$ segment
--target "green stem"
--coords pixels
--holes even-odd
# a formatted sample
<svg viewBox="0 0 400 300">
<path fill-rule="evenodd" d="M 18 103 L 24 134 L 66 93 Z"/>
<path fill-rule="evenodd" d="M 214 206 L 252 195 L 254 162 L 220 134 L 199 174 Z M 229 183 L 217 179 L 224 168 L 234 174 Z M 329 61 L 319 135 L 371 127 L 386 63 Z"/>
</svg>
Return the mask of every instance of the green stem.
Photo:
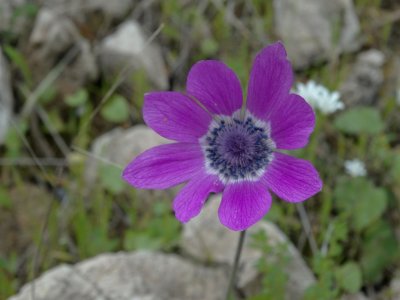
<svg viewBox="0 0 400 300">
<path fill-rule="evenodd" d="M 233 288 L 236 282 L 237 272 L 238 267 L 243 246 L 245 237 L 246 230 L 240 232 L 240 235 L 236 250 L 232 272 L 231 272 L 228 286 L 225 299 L 230 300 L 230 296 Z"/>
</svg>

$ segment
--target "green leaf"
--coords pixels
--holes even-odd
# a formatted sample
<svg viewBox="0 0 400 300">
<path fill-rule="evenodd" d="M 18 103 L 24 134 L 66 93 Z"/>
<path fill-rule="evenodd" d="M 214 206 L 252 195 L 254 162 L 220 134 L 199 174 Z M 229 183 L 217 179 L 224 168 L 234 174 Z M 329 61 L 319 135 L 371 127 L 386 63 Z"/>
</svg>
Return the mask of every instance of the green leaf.
<svg viewBox="0 0 400 300">
<path fill-rule="evenodd" d="M 121 179 L 121 175 L 122 171 L 119 167 L 113 165 L 109 165 L 103 164 L 100 168 L 100 180 L 102 184 L 106 189 L 115 194 L 117 194 L 121 192 L 125 187 L 125 182 Z"/>
<path fill-rule="evenodd" d="M 361 265 L 364 280 L 369 284 L 377 282 L 382 278 L 384 270 L 392 265 L 398 258 L 398 245 L 393 231 L 390 225 L 384 221 L 380 221 L 367 230 L 362 245 L 362 251 L 360 263 Z"/>
<path fill-rule="evenodd" d="M 15 48 L 11 47 L 12 46 L 5 45 L 4 47 L 4 51 L 9 58 L 12 62 L 21 72 L 25 80 L 30 86 L 32 82 L 32 74 L 31 74 L 29 66 L 25 58 L 21 52 Z"/>
<path fill-rule="evenodd" d="M 129 117 L 129 106 L 125 98 L 121 96 L 117 95 L 115 95 L 105 104 L 100 113 L 101 113 L 102 117 L 108 121 L 112 122 L 119 123 L 126 121 Z"/>
<path fill-rule="evenodd" d="M 0 208 L 10 208 L 12 206 L 12 202 L 10 197 L 6 190 L 4 188 L 0 187 Z"/>
<path fill-rule="evenodd" d="M 340 287 L 349 293 L 355 293 L 359 291 L 362 285 L 362 275 L 361 270 L 358 264 L 354 262 L 349 262 L 339 267 L 336 271 L 336 279 Z"/>
<path fill-rule="evenodd" d="M 205 38 L 201 43 L 201 50 L 204 54 L 209 55 L 214 55 L 218 50 L 218 43 L 212 38 Z"/>
<path fill-rule="evenodd" d="M 341 178 L 337 184 L 334 193 L 335 203 L 338 208 L 346 212 L 350 215 L 353 228 L 359 232 L 380 218 L 384 212 L 387 206 L 387 195 L 384 189 L 376 187 L 368 180 L 360 177 L 361 178 L 351 178 L 353 179 Z"/>
<path fill-rule="evenodd" d="M 366 133 L 367 134 L 377 134 L 384 129 L 384 123 L 381 118 L 379 113 L 376 109 L 369 107 L 357 107 L 345 111 L 338 116 L 335 121 L 335 127 L 345 133 L 354 134 Z"/>
<path fill-rule="evenodd" d="M 88 99 L 89 98 L 88 93 L 85 89 L 81 89 L 75 93 L 66 97 L 65 99 L 65 103 L 70 106 L 73 107 L 77 107 L 82 105 L 86 103 Z"/>
</svg>

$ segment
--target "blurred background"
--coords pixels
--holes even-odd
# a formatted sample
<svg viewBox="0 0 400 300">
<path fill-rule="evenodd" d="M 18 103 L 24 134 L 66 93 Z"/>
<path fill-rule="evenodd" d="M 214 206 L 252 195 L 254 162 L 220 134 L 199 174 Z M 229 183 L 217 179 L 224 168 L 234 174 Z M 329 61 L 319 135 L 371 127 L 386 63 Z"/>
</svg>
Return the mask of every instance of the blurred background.
<svg viewBox="0 0 400 300">
<path fill-rule="evenodd" d="M 317 116 L 316 128 L 307 147 L 294 155 L 313 161 L 325 183 L 322 192 L 303 204 L 287 204 L 276 198 L 269 214 L 251 230 L 247 237 L 235 293 L 237 299 L 269 300 L 294 299 L 400 299 L 400 2 L 396 0 L 167 0 L 30 0 L 0 0 L 0 299 L 22 300 L 27 299 L 130 299 L 141 300 L 164 299 L 223 299 L 238 235 L 220 226 L 216 213 L 220 196 L 213 195 L 198 218 L 184 225 L 176 221 L 170 205 L 177 190 L 153 191 L 134 190 L 120 179 L 121 170 L 133 157 L 148 148 L 166 142 L 144 125 L 141 113 L 144 92 L 155 90 L 184 90 L 187 71 L 199 59 L 219 59 L 235 70 L 245 88 L 253 57 L 261 48 L 277 40 L 283 40 L 296 72 L 294 91 L 301 94 L 313 107 Z"/>
</svg>

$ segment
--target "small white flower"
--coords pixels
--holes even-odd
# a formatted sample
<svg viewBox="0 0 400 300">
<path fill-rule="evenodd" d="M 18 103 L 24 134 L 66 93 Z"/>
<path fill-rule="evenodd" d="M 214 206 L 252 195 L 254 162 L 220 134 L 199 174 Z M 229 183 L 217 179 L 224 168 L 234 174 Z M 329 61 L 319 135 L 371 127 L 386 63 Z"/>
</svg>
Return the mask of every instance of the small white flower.
<svg viewBox="0 0 400 300">
<path fill-rule="evenodd" d="M 367 172 L 366 171 L 365 165 L 361 160 L 357 159 L 352 159 L 354 160 L 349 160 L 345 161 L 344 165 L 347 173 L 351 176 L 354 177 L 366 176 Z"/>
<path fill-rule="evenodd" d="M 339 100 L 340 96 L 339 92 L 330 92 L 327 88 L 322 85 L 317 84 L 315 81 L 311 80 L 306 83 L 307 84 L 299 83 L 296 86 L 296 92 L 301 96 L 315 109 L 320 111 L 324 114 L 330 114 L 344 108 L 344 104 Z"/>
</svg>

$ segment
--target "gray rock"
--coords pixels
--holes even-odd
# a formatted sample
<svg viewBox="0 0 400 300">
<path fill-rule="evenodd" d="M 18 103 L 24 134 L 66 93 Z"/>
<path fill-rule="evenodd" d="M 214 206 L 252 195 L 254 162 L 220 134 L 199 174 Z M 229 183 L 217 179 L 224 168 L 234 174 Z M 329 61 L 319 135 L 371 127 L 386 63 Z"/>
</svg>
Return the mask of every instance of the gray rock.
<svg viewBox="0 0 400 300">
<path fill-rule="evenodd" d="M 184 251 L 189 255 L 199 260 L 224 264 L 231 264 L 234 256 L 238 237 L 238 233 L 229 230 L 220 224 L 217 213 L 221 197 L 220 195 L 210 198 L 205 206 L 199 216 L 195 218 L 185 225 L 181 244 Z M 248 230 L 248 237 L 261 230 L 266 234 L 269 243 L 271 247 L 277 247 L 282 244 L 287 246 L 289 261 L 285 271 L 288 276 L 286 299 L 296 300 L 301 299 L 305 289 L 315 282 L 314 276 L 306 264 L 298 251 L 282 232 L 272 223 L 264 221 L 260 221 Z M 257 269 L 256 264 L 263 254 L 260 250 L 256 249 L 249 244 L 251 239 L 246 238 L 241 258 L 241 263 L 239 275 L 238 286 L 247 296 L 254 295 L 259 291 L 259 273 Z M 268 259 L 278 259 L 273 257 L 268 257 Z"/>
<path fill-rule="evenodd" d="M 85 172 L 86 186 L 89 192 L 96 182 L 101 167 L 110 163 L 115 164 L 123 168 L 138 155 L 146 150 L 159 145 L 169 143 L 170 141 L 160 136 L 151 129 L 144 125 L 137 125 L 128 129 L 117 128 L 100 136 L 94 140 L 91 151 L 92 155 L 88 159 Z M 175 192 L 172 190 L 137 190 L 136 195 L 142 205 L 142 208 L 146 208 L 146 203 L 151 205 L 154 201 L 161 200 L 172 199 Z"/>
<path fill-rule="evenodd" d="M 223 270 L 195 265 L 175 255 L 147 252 L 128 253 L 103 254 L 73 266 L 63 265 L 46 272 L 35 281 L 34 289 L 37 300 L 68 300 L 72 299 L 99 300 L 109 300 L 113 299 L 124 300 L 205 300 L 215 300 L 222 299 L 224 291 L 223 287 L 227 286 L 227 279 Z M 8 300 L 26 300 L 30 299 L 32 284 L 27 284 L 21 289 L 20 293 Z"/>
<path fill-rule="evenodd" d="M 110 76 L 113 78 L 123 69 L 127 66 L 129 67 L 124 78 L 124 82 L 127 87 L 134 85 L 132 82 L 132 73 L 139 69 L 144 69 L 148 77 L 154 85 L 156 89 L 166 89 L 168 85 L 168 77 L 165 65 L 159 47 L 153 43 L 148 43 L 149 37 L 145 35 L 140 25 L 136 22 L 132 20 L 128 20 L 121 24 L 114 33 L 106 37 L 102 42 L 99 49 L 99 57 L 102 70 L 105 76 Z"/>
<path fill-rule="evenodd" d="M 33 31 L 30 38 L 30 47 L 32 51 L 30 58 L 31 68 L 35 70 L 35 78 L 40 80 L 50 72 L 59 62 L 61 57 L 71 56 L 58 80 L 58 85 L 64 92 L 71 93 L 82 87 L 87 82 L 96 79 L 98 72 L 96 60 L 89 44 L 80 34 L 74 23 L 67 17 L 61 15 L 50 9 L 42 8 L 38 14 Z"/>
<path fill-rule="evenodd" d="M 75 19 L 80 22 L 85 22 L 87 18 L 91 17 L 92 15 L 101 14 L 106 20 L 110 22 L 114 21 L 119 20 L 128 14 L 133 5 L 134 1 L 130 0 L 120 0 L 116 1 L 102 0 L 43 0 L 45 6 L 54 10 L 61 14 L 67 15 Z"/>
<path fill-rule="evenodd" d="M 399 278 L 392 280 L 392 281 L 390 285 L 391 294 L 393 298 L 393 300 L 400 300 L 400 278 Z"/>
<path fill-rule="evenodd" d="M 3 142 L 10 124 L 13 110 L 14 100 L 11 87 L 10 71 L 9 70 L 8 64 L 2 52 L 2 49 L 0 45 L 0 146 Z"/>
<path fill-rule="evenodd" d="M 343 81 L 343 85 L 341 86 L 340 91 L 343 100 L 347 106 L 364 105 L 374 105 L 377 101 L 377 96 L 384 79 L 383 72 L 383 66 L 385 62 L 385 55 L 380 51 L 376 49 L 372 49 L 359 54 L 353 67 L 352 71 L 347 79 Z"/>
<path fill-rule="evenodd" d="M 348 294 L 341 297 L 341 300 L 368 300 L 368 298 L 362 293 L 357 293 L 355 294 Z"/>
<path fill-rule="evenodd" d="M 400 274 L 397 274 L 397 276 L 395 275 L 394 279 L 390 282 L 389 287 L 384 290 L 384 291 L 380 293 L 378 299 L 380 300 L 384 300 L 388 299 L 393 300 L 400 300 Z"/>
<path fill-rule="evenodd" d="M 340 0 L 336 1 L 326 0 L 274 0 L 275 22 L 277 34 L 281 37 L 284 42 L 291 60 L 296 68 L 304 68 L 319 61 L 327 59 L 339 53 L 353 51 L 359 48 L 360 44 L 357 38 L 360 31 L 359 22 L 354 10 L 352 0 Z"/>
</svg>

